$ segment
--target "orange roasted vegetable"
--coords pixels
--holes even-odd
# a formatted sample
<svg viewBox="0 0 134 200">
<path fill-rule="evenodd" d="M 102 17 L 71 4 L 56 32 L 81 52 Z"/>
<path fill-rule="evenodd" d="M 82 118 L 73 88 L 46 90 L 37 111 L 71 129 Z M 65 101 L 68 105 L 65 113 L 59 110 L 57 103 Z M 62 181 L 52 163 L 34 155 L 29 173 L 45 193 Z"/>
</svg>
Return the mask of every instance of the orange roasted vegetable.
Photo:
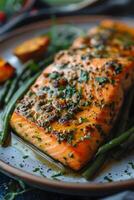
<svg viewBox="0 0 134 200">
<path fill-rule="evenodd" d="M 12 77 L 15 71 L 15 68 L 10 65 L 9 63 L 4 60 L 5 59 L 0 58 L 0 83 L 2 83 L 6 81 L 7 80 Z"/>
<path fill-rule="evenodd" d="M 30 59 L 32 59 L 37 60 L 41 58 L 46 51 L 48 47 L 50 41 L 48 37 L 46 36 L 42 36 L 34 38 L 33 38 L 29 40 L 28 40 L 21 44 L 17 47 L 15 48 L 14 53 L 22 62 L 25 62 L 29 60 Z"/>
</svg>

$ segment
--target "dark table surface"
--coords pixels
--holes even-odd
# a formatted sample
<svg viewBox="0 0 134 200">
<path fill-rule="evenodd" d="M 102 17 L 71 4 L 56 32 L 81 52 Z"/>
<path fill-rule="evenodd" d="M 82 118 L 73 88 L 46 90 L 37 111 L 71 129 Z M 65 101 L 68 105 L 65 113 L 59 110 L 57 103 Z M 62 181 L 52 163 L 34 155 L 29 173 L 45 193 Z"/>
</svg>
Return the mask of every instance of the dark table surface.
<svg viewBox="0 0 134 200">
<path fill-rule="evenodd" d="M 96 200 L 100 199 L 107 200 L 134 200 L 134 191 L 125 191 L 122 193 L 109 197 L 98 198 L 92 197 L 82 197 L 59 194 L 54 193 L 50 192 L 41 191 L 41 190 L 33 188 L 28 188 L 30 187 L 26 186 L 26 192 L 23 194 L 19 195 L 14 199 L 21 200 L 72 200 Z M 100 3 L 97 3 L 94 5 L 73 13 L 74 14 L 80 14 L 84 15 L 90 14 L 88 15 L 95 14 L 99 14 L 117 16 L 121 16 L 134 17 L 134 0 L 101 0 Z M 8 197 L 10 196 L 6 196 L 8 198 L 5 198 L 6 193 L 7 194 L 14 191 L 14 188 L 21 191 L 22 189 L 20 185 L 18 187 L 18 183 L 6 176 L 1 173 L 0 174 L 0 200 L 11 200 L 14 198 L 10 198 Z M 43 12 L 39 12 L 42 7 L 42 3 L 41 5 L 40 1 L 36 1 L 35 6 L 34 4 L 34 9 L 36 8 L 38 11 L 38 15 L 34 18 L 34 22 L 36 17 L 37 21 L 41 19 L 43 15 L 47 16 Z M 30 16 L 30 20 L 23 20 L 19 23 L 14 26 L 13 28 L 20 26 L 26 23 L 30 23 L 32 20 Z M 48 14 L 47 17 L 51 17 Z M 9 197 L 13 197 L 13 195 Z"/>
</svg>

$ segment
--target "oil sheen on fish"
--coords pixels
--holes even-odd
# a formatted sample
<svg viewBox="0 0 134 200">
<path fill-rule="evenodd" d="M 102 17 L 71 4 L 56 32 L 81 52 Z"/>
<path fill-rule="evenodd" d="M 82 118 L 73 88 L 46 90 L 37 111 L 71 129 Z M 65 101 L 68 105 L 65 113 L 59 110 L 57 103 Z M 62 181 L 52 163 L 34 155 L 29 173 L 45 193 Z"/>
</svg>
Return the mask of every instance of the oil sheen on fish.
<svg viewBox="0 0 134 200">
<path fill-rule="evenodd" d="M 108 136 L 116 120 L 123 102 L 124 100 L 124 95 L 134 82 L 134 29 L 128 27 L 118 22 L 108 21 L 104 21 L 97 27 L 89 31 L 87 37 L 83 38 L 79 38 L 75 40 L 71 48 L 67 50 L 61 51 L 56 55 L 53 63 L 47 67 L 22 99 L 17 104 L 11 119 L 11 125 L 14 131 L 23 138 L 31 143 L 55 159 L 75 170 L 81 169 L 95 154 L 98 148 L 105 140 Z"/>
</svg>

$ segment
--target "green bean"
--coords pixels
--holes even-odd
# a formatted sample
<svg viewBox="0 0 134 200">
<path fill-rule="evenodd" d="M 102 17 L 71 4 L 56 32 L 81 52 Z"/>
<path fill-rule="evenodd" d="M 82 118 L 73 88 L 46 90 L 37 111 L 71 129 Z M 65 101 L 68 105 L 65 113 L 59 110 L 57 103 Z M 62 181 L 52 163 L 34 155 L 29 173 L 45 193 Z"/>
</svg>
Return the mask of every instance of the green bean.
<svg viewBox="0 0 134 200">
<path fill-rule="evenodd" d="M 18 78 L 15 78 L 12 83 L 9 91 L 7 94 L 6 98 L 5 99 L 5 103 L 7 104 L 16 90 L 17 90 L 18 82 L 19 81 Z"/>
<path fill-rule="evenodd" d="M 127 128 L 129 128 L 133 126 L 134 122 L 134 117 L 130 119 L 128 123 Z"/>
<path fill-rule="evenodd" d="M 134 148 L 134 134 L 132 134 L 128 139 L 128 140 L 123 143 L 112 153 L 112 157 L 115 159 L 117 159 L 117 160 L 121 158 L 122 156 L 123 155 L 131 149 Z M 128 115 L 129 117 L 129 114 L 132 108 L 133 111 L 132 105 L 133 107 L 132 103 L 133 103 L 134 92 L 133 90 L 131 97 L 129 94 L 130 98 L 128 101 L 129 112 L 123 112 L 126 114 L 122 116 Z M 128 128 L 132 127 L 134 123 L 134 118 L 131 118 L 127 120 L 129 122 L 126 124 L 127 128 Z"/>
<path fill-rule="evenodd" d="M 129 116 L 133 101 L 134 95 L 134 90 L 130 90 L 127 95 L 127 99 L 126 97 L 125 102 L 123 105 L 119 118 L 119 120 L 117 128 L 117 132 L 116 136 L 120 136 L 128 127 L 128 129 L 133 126 L 134 123 L 131 123 L 131 125 L 128 125 L 128 123 L 130 124 Z M 122 152 L 120 151 L 123 151 L 121 147 L 121 145 L 118 146 L 120 147 L 115 148 L 115 151 L 114 149 L 112 153 L 111 151 L 111 156 L 116 159 L 117 159 L 118 156 L 116 156 Z"/>
<path fill-rule="evenodd" d="M 116 127 L 117 131 L 117 135 L 121 135 L 122 132 L 125 131 L 126 127 L 130 127 L 131 126 L 127 126 L 128 119 L 130 111 L 130 107 L 131 108 L 134 95 L 134 92 L 129 92 L 126 100 L 123 107 L 122 112 L 121 110 L 120 116 L 121 116 L 117 126 Z M 90 164 L 89 168 L 88 168 L 84 171 L 82 175 L 87 179 L 91 179 L 96 172 L 104 163 L 106 159 L 108 149 L 107 150 L 107 151 L 101 154 L 96 157 L 92 164 Z M 134 145 L 134 134 L 130 135 L 130 136 L 127 141 L 120 145 L 120 148 L 115 149 L 114 153 L 112 152 L 111 151 L 112 157 L 118 157 L 122 155 L 126 149 L 127 149 L 131 146 L 132 148 Z M 124 114 L 125 112 L 125 116 Z"/>
<path fill-rule="evenodd" d="M 0 144 L 3 145 L 4 145 L 5 142 L 7 138 L 9 132 L 10 126 L 10 119 L 15 108 L 16 103 L 18 99 L 20 99 L 33 83 L 39 75 L 39 73 L 37 74 L 29 80 L 27 81 L 22 85 L 11 99 L 8 104 L 4 113 L 3 125 L 3 129 L 0 133 Z"/>
<path fill-rule="evenodd" d="M 122 148 L 126 148 L 130 146 L 128 145 L 132 145 L 130 144 L 134 143 L 134 134 L 130 135 L 130 136 L 127 141 L 123 143 L 120 145 Z"/>
<path fill-rule="evenodd" d="M 113 148 L 116 147 L 121 144 L 123 145 L 122 142 L 123 142 L 127 139 L 129 140 L 130 137 L 132 137 L 131 139 L 132 143 L 134 143 L 134 127 L 133 127 L 127 131 L 123 134 L 117 138 L 114 139 L 109 142 L 101 147 L 96 155 L 96 157 L 93 162 L 90 166 L 90 167 L 85 170 L 82 175 L 84 177 L 87 179 L 91 179 L 96 172 L 97 170 L 98 169 L 103 165 L 107 157 L 107 153 Z M 128 146 L 127 147 L 131 144 L 130 143 L 126 145 Z M 131 135 L 132 133 L 132 136 Z"/>
<path fill-rule="evenodd" d="M 23 76 L 21 78 L 19 82 L 19 87 L 22 83 L 23 85 L 23 82 L 27 80 L 31 77 L 32 77 L 31 72 L 31 70 L 27 70 Z"/>
<path fill-rule="evenodd" d="M 9 91 L 7 95 L 6 94 L 5 103 L 7 104 L 10 100 L 13 95 L 18 88 L 19 83 L 23 77 L 24 74 L 28 71 L 30 67 L 33 63 L 33 61 L 31 60 L 29 61 L 25 64 L 23 69 L 19 75 L 14 79 L 12 83 Z"/>
<path fill-rule="evenodd" d="M 130 144 L 134 142 L 134 134 L 131 134 L 128 139 L 129 140 L 127 140 L 119 146 L 123 147 L 121 148 L 129 147 L 129 144 L 132 145 Z"/>
<path fill-rule="evenodd" d="M 121 144 L 119 150 L 114 153 L 113 157 L 116 159 L 120 159 L 122 156 L 123 155 L 131 149 L 134 148 L 134 134 L 130 135 L 130 136 L 127 141 Z"/>
<path fill-rule="evenodd" d="M 101 167 L 104 163 L 106 159 L 107 154 L 106 153 L 101 155 L 100 155 L 94 159 L 93 163 L 90 165 L 90 167 L 85 170 L 82 174 L 82 176 L 88 180 L 92 178 L 94 176 L 98 169 L 100 169 L 100 165 Z"/>
<path fill-rule="evenodd" d="M 129 115 L 131 106 L 132 106 L 132 104 L 134 96 L 134 90 L 130 90 L 127 95 L 127 99 L 126 97 L 125 102 L 122 108 L 121 115 L 120 114 L 120 119 L 119 123 L 118 128 L 117 136 L 121 135 L 126 129 L 127 127 Z"/>
<path fill-rule="evenodd" d="M 42 61 L 38 63 L 33 62 L 35 61 L 31 61 L 30 65 L 29 63 L 29 70 L 26 71 L 21 78 L 20 84 L 24 83 L 22 82 L 24 81 L 28 78 L 32 76 L 33 74 L 38 73 L 38 72 L 43 70 L 45 67 L 46 66 L 47 66 L 53 61 L 53 57 L 55 56 L 48 56 L 50 57 L 46 58 Z M 38 67 L 36 67 L 37 64 Z"/>
<path fill-rule="evenodd" d="M 10 88 L 12 81 L 13 80 L 8 80 L 4 86 L 3 85 L 4 88 L 0 97 L 0 106 L 4 106 L 5 98 Z"/>
<path fill-rule="evenodd" d="M 131 128 L 122 134 L 120 135 L 122 136 L 118 136 L 120 137 L 115 138 L 107 143 L 100 147 L 96 155 L 99 155 L 109 151 L 110 150 L 116 147 L 117 147 L 128 139 L 131 134 L 134 134 L 134 127 Z"/>
<path fill-rule="evenodd" d="M 39 67 L 41 67 L 39 69 L 41 70 L 46 66 L 50 64 L 53 60 L 54 59 L 54 55 L 53 55 L 49 56 L 49 57 L 44 59 L 44 60 L 39 63 Z"/>
</svg>

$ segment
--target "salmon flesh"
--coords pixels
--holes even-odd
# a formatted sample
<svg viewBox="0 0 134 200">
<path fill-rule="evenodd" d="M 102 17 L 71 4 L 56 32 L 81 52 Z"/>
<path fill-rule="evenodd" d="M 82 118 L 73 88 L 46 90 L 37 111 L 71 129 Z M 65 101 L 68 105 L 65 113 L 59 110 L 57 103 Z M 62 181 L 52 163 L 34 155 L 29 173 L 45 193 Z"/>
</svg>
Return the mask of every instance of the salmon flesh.
<svg viewBox="0 0 134 200">
<path fill-rule="evenodd" d="M 45 69 L 27 93 L 17 104 L 11 119 L 11 127 L 17 134 L 37 147 L 42 151 L 63 164 L 75 170 L 80 170 L 88 162 L 92 159 L 100 145 L 104 142 L 109 135 L 111 130 L 115 123 L 124 100 L 124 97 L 127 91 L 132 85 L 134 82 L 134 29 L 127 26 L 119 22 L 107 21 L 103 21 L 99 26 L 92 29 L 88 32 L 86 37 L 77 38 L 69 49 L 61 51 L 55 56 L 54 62 Z"/>
</svg>

